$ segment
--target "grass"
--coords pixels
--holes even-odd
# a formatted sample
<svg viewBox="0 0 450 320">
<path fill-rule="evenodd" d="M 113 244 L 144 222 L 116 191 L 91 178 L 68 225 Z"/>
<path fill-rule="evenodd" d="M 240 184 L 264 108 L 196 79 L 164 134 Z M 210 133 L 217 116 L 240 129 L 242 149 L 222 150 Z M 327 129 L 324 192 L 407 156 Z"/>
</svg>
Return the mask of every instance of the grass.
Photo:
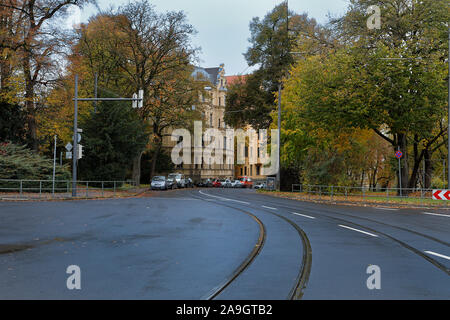
<svg viewBox="0 0 450 320">
<path fill-rule="evenodd" d="M 390 194 L 389 195 L 377 193 L 368 193 L 363 196 L 362 194 L 354 194 L 346 196 L 341 194 L 332 196 L 328 195 L 321 195 L 308 193 L 292 192 L 282 192 L 262 190 L 258 190 L 258 192 L 271 194 L 275 196 L 297 200 L 317 202 L 337 202 L 359 204 L 357 203 L 372 204 L 408 205 L 425 206 L 450 207 L 450 201 L 434 200 L 430 197 L 426 195 L 422 198 L 420 196 L 400 197 L 396 195 Z"/>
</svg>

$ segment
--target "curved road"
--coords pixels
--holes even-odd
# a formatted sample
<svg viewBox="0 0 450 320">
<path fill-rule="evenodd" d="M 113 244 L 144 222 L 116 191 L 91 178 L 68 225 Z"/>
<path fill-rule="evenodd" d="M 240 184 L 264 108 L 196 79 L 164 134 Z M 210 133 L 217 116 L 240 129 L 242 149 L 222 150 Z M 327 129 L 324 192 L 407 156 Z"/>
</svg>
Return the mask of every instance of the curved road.
<svg viewBox="0 0 450 320">
<path fill-rule="evenodd" d="M 119 200 L 50 202 L 0 202 L 0 299 L 253 299 L 257 300 L 274 299 L 450 299 L 450 214 L 446 212 L 417 210 L 326 205 L 283 199 L 257 193 L 253 190 L 227 189 L 187 189 L 153 193 L 148 197 Z M 78 265 L 81 271 L 81 290 L 69 290 L 66 285 L 67 277 L 66 268 L 71 265 Z M 381 289 L 368 289 L 368 266 L 378 266 Z"/>
</svg>

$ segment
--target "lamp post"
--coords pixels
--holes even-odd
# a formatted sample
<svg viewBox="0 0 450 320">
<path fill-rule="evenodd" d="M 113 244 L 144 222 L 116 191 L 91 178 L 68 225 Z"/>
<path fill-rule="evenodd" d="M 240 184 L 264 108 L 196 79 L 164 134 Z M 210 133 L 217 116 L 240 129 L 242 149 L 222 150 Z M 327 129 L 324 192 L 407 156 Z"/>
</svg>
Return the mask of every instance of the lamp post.
<svg viewBox="0 0 450 320">
<path fill-rule="evenodd" d="M 75 75 L 75 85 L 74 106 L 74 113 L 73 148 L 74 150 L 72 158 L 73 167 L 72 168 L 72 197 L 76 197 L 77 193 L 77 189 L 76 185 L 77 179 L 77 171 L 78 149 L 78 101 L 91 101 L 95 102 L 102 101 L 132 101 L 132 108 L 143 108 L 143 90 L 139 90 L 139 95 L 134 94 L 132 98 L 78 98 L 78 75 Z"/>
</svg>

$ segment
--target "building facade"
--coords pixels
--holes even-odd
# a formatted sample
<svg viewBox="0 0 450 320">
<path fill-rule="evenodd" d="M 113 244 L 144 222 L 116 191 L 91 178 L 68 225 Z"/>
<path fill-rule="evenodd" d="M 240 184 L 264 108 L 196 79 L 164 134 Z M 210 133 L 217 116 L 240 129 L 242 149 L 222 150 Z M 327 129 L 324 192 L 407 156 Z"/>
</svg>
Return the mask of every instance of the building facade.
<svg viewBox="0 0 450 320">
<path fill-rule="evenodd" d="M 193 146 L 191 153 L 192 164 L 187 164 L 183 163 L 177 166 L 176 172 L 182 173 L 196 181 L 204 179 L 225 178 L 233 179 L 235 171 L 233 163 L 226 163 L 226 159 L 233 151 L 234 146 L 232 139 L 226 137 L 226 130 L 231 128 L 224 121 L 227 87 L 224 65 L 222 63 L 219 67 L 209 68 L 195 67 L 192 76 L 195 79 L 205 81 L 209 84 L 205 88 L 205 94 L 200 94 L 199 103 L 201 104 L 202 114 L 203 131 L 210 129 L 216 129 L 220 131 L 223 136 L 219 144 L 223 154 L 223 159 L 222 164 L 208 164 L 200 157 L 195 155 Z M 163 147 L 169 155 L 173 148 L 178 143 L 171 140 L 171 136 L 163 138 Z M 208 141 L 203 141 L 202 146 L 208 145 Z M 194 138 L 192 135 L 191 140 L 193 144 Z"/>
<path fill-rule="evenodd" d="M 234 177 L 241 177 L 246 176 L 251 178 L 254 180 L 266 180 L 268 175 L 264 175 L 263 165 L 265 159 L 263 153 L 266 149 L 265 148 L 264 141 L 266 141 L 257 131 L 254 139 L 248 139 L 245 146 L 245 150 L 243 152 L 245 159 L 245 163 L 241 164 L 236 164 L 235 167 Z M 239 81 L 245 81 L 245 76 L 226 76 L 226 81 L 229 86 Z M 248 126 L 243 129 L 248 132 L 254 129 L 250 126 Z"/>
</svg>

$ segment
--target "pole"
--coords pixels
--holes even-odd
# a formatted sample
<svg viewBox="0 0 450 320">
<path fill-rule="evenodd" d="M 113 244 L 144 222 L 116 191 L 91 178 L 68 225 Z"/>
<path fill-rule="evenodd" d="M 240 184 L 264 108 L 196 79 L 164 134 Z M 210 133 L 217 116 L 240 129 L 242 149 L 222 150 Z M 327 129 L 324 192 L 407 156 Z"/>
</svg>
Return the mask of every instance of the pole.
<svg viewBox="0 0 450 320">
<path fill-rule="evenodd" d="M 95 98 L 98 98 L 97 88 L 98 86 L 98 73 L 95 73 L 94 88 L 94 92 Z M 98 111 L 97 110 L 97 101 L 95 101 L 94 108 L 94 112 Z"/>
<path fill-rule="evenodd" d="M 398 157 L 399 174 L 399 183 L 400 197 L 402 197 L 402 185 L 401 168 L 401 159 L 402 158 Z M 398 150 L 399 151 L 401 151 L 399 145 Z"/>
<path fill-rule="evenodd" d="M 448 61 L 449 76 L 448 83 L 448 158 L 447 162 L 448 168 L 448 187 L 450 190 L 450 26 L 448 29 L 448 40 L 449 44 Z"/>
<path fill-rule="evenodd" d="M 52 193 L 54 196 L 55 188 L 55 181 L 56 163 L 56 151 L 57 139 L 57 135 L 55 135 L 54 138 L 54 152 L 53 167 L 53 171 L 52 188 Z"/>
<path fill-rule="evenodd" d="M 72 179 L 73 179 L 72 184 L 72 196 L 75 197 L 77 196 L 76 184 L 77 178 L 77 161 L 78 155 L 77 136 L 78 130 L 77 126 L 78 110 L 78 75 L 75 75 L 75 84 L 74 105 L 74 118 L 73 139 L 73 152 L 72 159 L 73 165 L 72 170 L 73 168 Z"/>
<path fill-rule="evenodd" d="M 278 151 L 278 158 L 277 177 L 277 190 L 280 190 L 281 186 L 281 163 L 280 159 L 281 139 L 281 82 L 279 83 L 278 102 L 278 143 L 277 147 Z"/>
</svg>

